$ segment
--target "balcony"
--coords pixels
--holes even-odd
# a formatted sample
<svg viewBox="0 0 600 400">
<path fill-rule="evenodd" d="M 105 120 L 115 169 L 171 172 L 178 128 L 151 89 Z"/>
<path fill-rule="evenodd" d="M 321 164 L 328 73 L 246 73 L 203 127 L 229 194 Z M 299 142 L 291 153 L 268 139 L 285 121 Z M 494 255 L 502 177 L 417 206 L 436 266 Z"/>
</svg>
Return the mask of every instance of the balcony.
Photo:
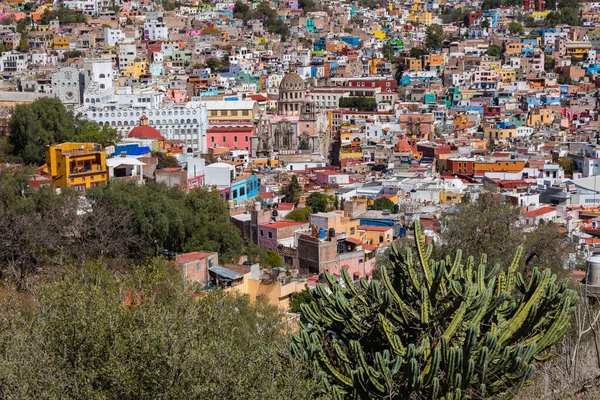
<svg viewBox="0 0 600 400">
<path fill-rule="evenodd" d="M 71 177 L 91 174 L 102 173 L 108 173 L 107 169 L 102 169 L 100 165 L 91 165 L 93 166 L 79 167 L 71 168 L 69 175 Z"/>
</svg>

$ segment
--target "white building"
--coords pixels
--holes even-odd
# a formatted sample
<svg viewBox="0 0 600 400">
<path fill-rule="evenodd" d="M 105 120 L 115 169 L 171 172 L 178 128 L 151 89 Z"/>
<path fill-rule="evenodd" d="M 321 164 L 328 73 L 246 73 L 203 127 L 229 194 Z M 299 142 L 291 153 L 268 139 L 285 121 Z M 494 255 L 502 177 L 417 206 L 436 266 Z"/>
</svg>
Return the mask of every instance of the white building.
<svg viewBox="0 0 600 400">
<path fill-rule="evenodd" d="M 106 45 L 113 47 L 122 42 L 125 38 L 125 36 L 121 29 L 104 28 L 104 41 Z"/>
<path fill-rule="evenodd" d="M 99 103 L 102 104 L 106 104 L 110 102 L 114 95 L 114 84 L 113 86 L 114 73 L 111 59 L 93 59 L 84 61 L 84 78 L 85 82 L 84 103 L 85 107 L 94 106 Z"/>
<path fill-rule="evenodd" d="M 143 39 L 152 41 L 163 40 L 167 40 L 169 35 L 169 30 L 167 26 L 160 20 L 152 20 L 148 21 L 144 24 L 143 33 Z"/>
<path fill-rule="evenodd" d="M 0 56 L 0 72 L 20 72 L 26 70 L 28 66 L 29 62 L 29 55 L 25 53 L 20 53 L 16 51 L 11 51 L 5 52 Z"/>
<path fill-rule="evenodd" d="M 134 61 L 137 55 L 136 46 L 136 43 L 131 44 L 119 44 L 118 67 L 120 71 L 124 71 L 130 63 Z"/>
<path fill-rule="evenodd" d="M 59 98 L 64 105 L 69 108 L 81 106 L 83 87 L 83 76 L 79 69 L 72 67 L 63 67 L 53 74 L 51 80 L 52 88 L 52 92 L 55 97 Z"/>
</svg>

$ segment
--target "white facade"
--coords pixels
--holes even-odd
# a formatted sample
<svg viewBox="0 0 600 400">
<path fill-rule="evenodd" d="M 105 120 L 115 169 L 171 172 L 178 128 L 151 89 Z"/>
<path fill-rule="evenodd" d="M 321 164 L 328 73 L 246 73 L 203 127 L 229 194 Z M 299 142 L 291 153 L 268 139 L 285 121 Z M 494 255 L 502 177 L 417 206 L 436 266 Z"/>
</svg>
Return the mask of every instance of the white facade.
<svg viewBox="0 0 600 400">
<path fill-rule="evenodd" d="M 155 41 L 160 40 L 164 40 L 168 39 L 169 34 L 167 25 L 166 27 L 162 21 L 153 20 L 145 23 L 143 28 L 144 36 L 145 40 Z"/>
<path fill-rule="evenodd" d="M 0 72 L 20 72 L 26 70 L 28 66 L 29 62 L 29 58 L 28 54 L 16 52 L 17 51 L 11 51 L 5 52 L 0 56 Z"/>
<path fill-rule="evenodd" d="M 119 47 L 118 66 L 120 71 L 124 71 L 129 64 L 135 60 L 137 54 L 136 51 L 136 44 L 121 44 Z"/>
<path fill-rule="evenodd" d="M 114 93 L 114 85 L 113 87 L 114 72 L 112 66 L 112 61 L 109 59 L 93 59 L 84 61 L 84 79 L 85 83 L 84 104 L 86 107 L 91 106 L 96 106 L 97 103 L 104 104 L 108 103 L 112 100 Z"/>
<path fill-rule="evenodd" d="M 186 146 L 185 152 L 188 148 L 196 152 L 207 152 L 206 135 L 208 124 L 208 116 L 205 105 L 199 102 L 189 102 L 184 105 L 163 105 L 159 107 L 151 107 L 142 105 L 135 101 L 131 106 L 121 106 L 109 105 L 94 109 L 87 109 L 82 112 L 88 119 L 115 128 L 121 136 L 126 137 L 133 128 L 137 126 L 141 116 L 146 114 L 150 126 L 154 127 L 168 140 L 178 140 L 184 142 Z"/>
<path fill-rule="evenodd" d="M 125 36 L 123 32 L 119 29 L 104 28 L 104 41 L 106 45 L 113 47 L 124 40 Z"/>
<path fill-rule="evenodd" d="M 78 107 L 81 103 L 81 97 L 83 80 L 79 69 L 72 67 L 65 67 L 62 68 L 52 75 L 51 83 L 52 85 L 52 92 L 55 97 L 59 98 L 64 105 L 68 107 Z"/>
</svg>

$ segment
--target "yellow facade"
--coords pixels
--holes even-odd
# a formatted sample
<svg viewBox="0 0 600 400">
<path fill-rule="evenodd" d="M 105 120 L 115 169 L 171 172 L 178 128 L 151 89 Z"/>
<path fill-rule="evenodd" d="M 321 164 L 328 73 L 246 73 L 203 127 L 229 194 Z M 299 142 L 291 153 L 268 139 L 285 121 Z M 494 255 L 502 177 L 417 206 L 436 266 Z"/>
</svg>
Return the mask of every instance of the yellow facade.
<svg viewBox="0 0 600 400">
<path fill-rule="evenodd" d="M 442 190 L 440 193 L 440 198 L 439 200 L 440 204 L 448 204 L 455 205 L 459 204 L 464 196 L 464 193 L 448 192 Z"/>
<path fill-rule="evenodd" d="M 55 49 L 59 49 L 66 50 L 70 49 L 70 45 L 71 39 L 67 37 L 61 37 L 55 36 L 53 39 L 53 46 Z"/>
<path fill-rule="evenodd" d="M 106 164 L 106 154 L 102 149 L 100 145 L 93 143 L 64 143 L 59 145 L 51 146 L 46 146 L 46 161 L 45 170 L 52 176 L 54 185 L 58 187 L 71 187 L 77 190 L 84 191 L 95 185 L 108 182 L 108 170 Z"/>
<path fill-rule="evenodd" d="M 500 78 L 502 83 L 514 83 L 516 79 L 517 75 L 515 70 L 501 70 L 499 71 L 500 75 Z"/>
<path fill-rule="evenodd" d="M 541 109 L 534 109 L 528 114 L 527 123 L 528 126 L 534 126 L 538 125 L 545 126 L 552 124 L 552 110 L 546 108 Z"/>
<path fill-rule="evenodd" d="M 488 140 L 490 139 L 495 140 L 508 140 L 516 137 L 516 128 L 513 124 L 511 127 L 502 128 L 498 128 L 495 124 L 485 124 L 484 129 L 484 138 Z"/>
<path fill-rule="evenodd" d="M 414 13 L 409 13 L 407 20 L 408 23 L 417 24 L 419 24 L 427 26 L 431 25 L 432 21 L 432 14 L 429 12 L 416 12 Z M 417 5 L 416 11 L 420 11 L 420 5 Z"/>
<path fill-rule="evenodd" d="M 251 304 L 262 298 L 266 299 L 268 303 L 279 308 L 281 310 L 289 309 L 289 302 L 293 293 L 301 292 L 306 286 L 305 282 L 291 282 L 285 285 L 279 282 L 267 283 L 260 279 L 252 279 L 251 272 L 244 275 L 243 282 L 239 285 L 230 287 L 225 290 L 227 292 L 248 295 Z"/>
<path fill-rule="evenodd" d="M 374 31 L 373 34 L 376 37 L 381 40 L 386 38 L 386 33 L 380 30 L 377 31 Z"/>
<path fill-rule="evenodd" d="M 139 77 L 147 72 L 147 66 L 145 61 L 133 61 L 128 64 L 123 74 L 128 77 L 132 77 L 139 78 Z"/>
</svg>

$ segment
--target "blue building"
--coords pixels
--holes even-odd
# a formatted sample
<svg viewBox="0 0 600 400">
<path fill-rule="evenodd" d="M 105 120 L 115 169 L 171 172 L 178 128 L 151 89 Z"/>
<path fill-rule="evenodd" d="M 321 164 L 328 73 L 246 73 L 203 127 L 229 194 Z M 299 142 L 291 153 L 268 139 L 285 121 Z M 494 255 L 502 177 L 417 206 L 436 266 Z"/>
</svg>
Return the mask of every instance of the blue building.
<svg viewBox="0 0 600 400">
<path fill-rule="evenodd" d="M 252 175 L 247 177 L 233 182 L 231 184 L 229 200 L 233 200 L 237 202 L 242 201 L 248 200 L 258 196 L 259 181 L 255 173 Z"/>
<path fill-rule="evenodd" d="M 314 51 L 324 51 L 326 48 L 326 38 L 324 37 L 316 39 L 314 41 L 313 47 Z"/>
<path fill-rule="evenodd" d="M 348 44 L 348 45 L 352 47 L 356 47 L 359 46 L 360 42 L 360 38 L 357 36 L 345 36 L 340 38 L 341 41 Z"/>
<path fill-rule="evenodd" d="M 490 27 L 493 28 L 497 28 L 498 24 L 498 12 L 496 11 L 491 11 L 487 10 L 489 11 L 483 11 L 483 14 L 482 14 L 484 18 L 488 18 L 490 21 Z"/>
</svg>

